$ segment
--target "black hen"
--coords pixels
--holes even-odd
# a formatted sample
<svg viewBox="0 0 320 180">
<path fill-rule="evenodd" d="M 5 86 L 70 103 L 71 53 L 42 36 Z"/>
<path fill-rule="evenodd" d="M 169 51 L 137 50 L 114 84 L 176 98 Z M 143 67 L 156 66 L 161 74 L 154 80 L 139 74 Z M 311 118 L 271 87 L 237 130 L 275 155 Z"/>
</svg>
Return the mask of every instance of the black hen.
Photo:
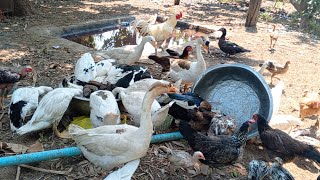
<svg viewBox="0 0 320 180">
<path fill-rule="evenodd" d="M 259 114 L 255 114 L 254 116 L 253 114 L 253 118 L 258 124 L 258 129 L 261 141 L 268 151 L 268 154 L 273 158 L 276 156 L 281 158 L 284 162 L 288 162 L 292 160 L 297 156 L 298 156 L 310 159 L 318 163 L 320 163 L 320 153 L 312 146 L 299 141 L 294 139 L 286 133 L 280 130 L 271 128 L 268 124 L 266 120 L 263 116 Z"/>
<path fill-rule="evenodd" d="M 186 46 L 184 49 L 182 54 L 181 54 L 178 52 L 170 49 L 166 49 L 167 53 L 170 54 L 170 57 L 175 58 L 185 59 L 189 59 L 189 52 L 191 52 L 193 50 L 191 46 Z"/>
<path fill-rule="evenodd" d="M 221 31 L 223 33 L 219 40 L 218 44 L 220 49 L 225 53 L 226 53 L 226 57 L 232 55 L 234 55 L 240 53 L 247 52 L 251 52 L 251 51 L 244 48 L 240 46 L 235 43 L 231 42 L 225 40 L 226 33 L 226 29 L 224 28 L 222 28 L 218 30 Z"/>
<path fill-rule="evenodd" d="M 205 157 L 206 160 L 201 160 L 201 162 L 212 167 L 218 167 L 235 163 L 242 155 L 243 150 L 247 139 L 248 129 L 252 121 L 251 120 L 244 122 L 240 128 L 234 135 L 230 136 L 221 135 L 210 138 L 192 129 L 190 124 L 186 122 L 182 121 L 180 122 L 179 129 L 184 138 L 187 140 L 191 148 L 195 151 L 201 151 Z"/>
</svg>

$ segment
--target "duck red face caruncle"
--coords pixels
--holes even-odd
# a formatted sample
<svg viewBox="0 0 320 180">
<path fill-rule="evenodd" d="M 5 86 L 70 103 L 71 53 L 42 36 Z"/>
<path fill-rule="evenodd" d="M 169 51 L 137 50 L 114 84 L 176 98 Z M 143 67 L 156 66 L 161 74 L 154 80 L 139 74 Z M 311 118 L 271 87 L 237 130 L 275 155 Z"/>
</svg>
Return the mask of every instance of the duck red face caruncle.
<svg viewBox="0 0 320 180">
<path fill-rule="evenodd" d="M 182 12 L 180 12 L 180 13 L 176 15 L 176 19 L 181 19 L 182 17 Z"/>
</svg>

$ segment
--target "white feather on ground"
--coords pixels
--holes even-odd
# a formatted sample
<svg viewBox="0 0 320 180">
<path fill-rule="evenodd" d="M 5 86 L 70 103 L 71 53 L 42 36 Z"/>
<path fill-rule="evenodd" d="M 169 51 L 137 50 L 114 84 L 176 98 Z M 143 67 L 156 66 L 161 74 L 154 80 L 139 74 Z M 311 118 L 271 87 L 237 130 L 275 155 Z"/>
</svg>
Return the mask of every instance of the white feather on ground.
<svg viewBox="0 0 320 180">
<path fill-rule="evenodd" d="M 134 173 L 139 165 L 140 161 L 140 159 L 136 159 L 136 160 L 131 161 L 127 163 L 122 167 L 116 171 L 113 172 L 108 175 L 104 180 L 131 180 L 131 178 Z"/>
<path fill-rule="evenodd" d="M 94 127 L 97 127 L 105 125 L 115 125 L 120 123 L 120 111 L 118 107 L 118 105 L 115 98 L 111 92 L 106 90 L 100 90 L 93 92 L 90 96 L 90 109 L 91 107 L 90 118 L 91 122 Z"/>
<path fill-rule="evenodd" d="M 17 132 L 20 136 L 21 135 L 35 131 L 41 130 L 46 128 L 50 128 L 53 124 L 54 123 L 58 123 L 61 119 L 68 107 L 70 102 L 74 96 L 79 96 L 82 94 L 82 90 L 71 88 L 58 88 L 51 91 L 44 96 L 40 102 L 38 107 L 32 117 L 30 121 L 26 124 L 18 129 Z"/>
<path fill-rule="evenodd" d="M 53 90 L 53 88 L 45 86 L 42 86 L 38 87 L 26 87 L 20 88 L 16 90 L 13 92 L 10 104 L 9 112 L 8 112 L 10 120 L 10 126 L 12 131 L 16 131 L 21 125 L 25 125 L 25 120 L 26 116 L 34 112 L 38 105 L 39 100 L 39 96 L 52 90 Z M 16 106 L 18 102 L 22 102 L 26 104 L 25 105 L 21 107 L 22 106 Z M 17 127 L 14 124 L 18 123 L 19 122 L 20 126 Z M 13 121 L 18 121 L 14 123 Z"/>
</svg>

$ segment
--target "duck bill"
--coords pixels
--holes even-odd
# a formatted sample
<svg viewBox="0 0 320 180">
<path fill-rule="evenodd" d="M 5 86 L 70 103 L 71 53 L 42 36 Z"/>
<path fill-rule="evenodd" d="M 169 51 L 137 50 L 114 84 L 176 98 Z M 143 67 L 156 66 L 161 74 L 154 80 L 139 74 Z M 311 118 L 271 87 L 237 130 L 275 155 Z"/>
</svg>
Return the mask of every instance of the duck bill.
<svg viewBox="0 0 320 180">
<path fill-rule="evenodd" d="M 151 45 L 156 48 L 157 48 L 157 42 L 153 41 L 152 43 L 151 41 Z"/>
</svg>

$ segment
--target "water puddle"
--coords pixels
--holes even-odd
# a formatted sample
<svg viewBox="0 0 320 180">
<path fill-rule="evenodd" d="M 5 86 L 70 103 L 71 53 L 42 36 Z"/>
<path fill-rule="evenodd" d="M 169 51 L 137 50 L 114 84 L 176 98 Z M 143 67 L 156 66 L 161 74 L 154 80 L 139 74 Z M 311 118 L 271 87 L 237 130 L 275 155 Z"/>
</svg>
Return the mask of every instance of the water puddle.
<svg viewBox="0 0 320 180">
<path fill-rule="evenodd" d="M 83 35 L 75 35 L 69 36 L 63 37 L 69 40 L 97 50 L 106 50 L 127 45 L 132 45 L 139 44 L 142 38 L 139 38 L 137 34 L 133 31 L 132 27 L 128 23 L 127 27 L 126 25 L 116 26 L 112 29 L 104 32 L 94 33 L 89 32 Z M 166 41 L 167 45 L 166 48 L 170 48 L 170 47 L 183 44 L 191 40 L 192 36 L 195 32 L 194 30 L 184 29 L 178 27 L 174 29 L 173 36 Z M 149 50 L 154 49 L 148 42 L 144 48 Z"/>
</svg>

